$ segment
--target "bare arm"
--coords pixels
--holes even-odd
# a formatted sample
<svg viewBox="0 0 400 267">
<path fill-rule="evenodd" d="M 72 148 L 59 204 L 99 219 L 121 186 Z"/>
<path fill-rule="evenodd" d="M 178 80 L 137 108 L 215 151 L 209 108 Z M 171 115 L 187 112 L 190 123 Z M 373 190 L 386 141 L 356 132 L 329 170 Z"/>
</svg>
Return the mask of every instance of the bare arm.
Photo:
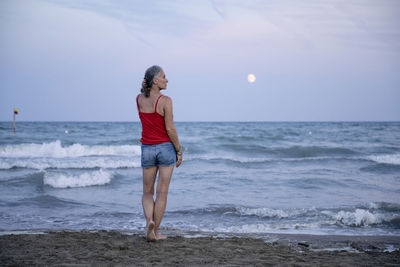
<svg viewBox="0 0 400 267">
<path fill-rule="evenodd" d="M 178 168 L 182 161 L 182 152 L 178 137 L 178 135 L 174 125 L 173 118 L 173 111 L 172 102 L 171 98 L 167 97 L 165 97 L 164 116 L 167 133 L 176 150 L 177 156 L 178 161 L 177 161 L 176 165 Z"/>
</svg>

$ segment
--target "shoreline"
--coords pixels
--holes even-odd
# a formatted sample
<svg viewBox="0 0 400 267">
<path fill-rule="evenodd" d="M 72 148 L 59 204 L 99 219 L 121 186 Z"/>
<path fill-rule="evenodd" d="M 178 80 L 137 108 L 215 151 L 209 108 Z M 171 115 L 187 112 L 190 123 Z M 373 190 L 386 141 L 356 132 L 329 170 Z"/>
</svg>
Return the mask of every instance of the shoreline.
<svg viewBox="0 0 400 267">
<path fill-rule="evenodd" d="M 21 265 L 65 265 L 78 264 L 83 266 L 102 265 L 193 265 L 273 265 L 282 264 L 306 266 L 316 265 L 351 266 L 357 265 L 376 266 L 387 264 L 400 265 L 400 236 L 360 236 L 326 235 L 282 234 L 268 234 L 269 239 L 246 237 L 190 236 L 174 235 L 165 240 L 150 243 L 145 240 L 143 233 L 139 232 L 96 230 L 98 231 L 59 231 L 33 230 L 28 233 L 21 231 L 9 231 L 0 235 L 0 262 L 2 266 Z"/>
</svg>

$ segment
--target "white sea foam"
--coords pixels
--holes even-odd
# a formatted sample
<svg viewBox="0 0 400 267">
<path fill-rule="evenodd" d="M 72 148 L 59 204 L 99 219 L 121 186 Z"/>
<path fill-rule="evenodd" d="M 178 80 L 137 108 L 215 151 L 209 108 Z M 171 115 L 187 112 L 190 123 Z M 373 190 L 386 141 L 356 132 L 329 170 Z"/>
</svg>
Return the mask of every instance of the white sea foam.
<svg viewBox="0 0 400 267">
<path fill-rule="evenodd" d="M 289 213 L 285 211 L 280 209 L 260 208 L 252 208 L 240 207 L 236 209 L 238 210 L 238 212 L 242 215 L 253 215 L 261 217 L 271 217 L 286 218 L 290 216 L 290 214 Z"/>
<path fill-rule="evenodd" d="M 380 208 L 380 204 L 375 202 L 372 202 L 368 203 L 369 208 L 372 209 L 379 209 Z"/>
<path fill-rule="evenodd" d="M 213 229 L 208 229 L 208 231 L 213 232 L 213 231 L 227 233 L 239 233 L 243 234 L 254 233 L 265 233 L 284 232 L 288 233 L 292 232 L 305 231 L 309 231 L 310 233 L 317 232 L 318 228 L 320 227 L 319 223 L 288 223 L 272 224 L 264 223 L 266 224 L 258 223 L 252 223 L 248 224 L 229 226 L 220 226 Z"/>
<path fill-rule="evenodd" d="M 43 157 L 62 158 L 69 157 L 95 156 L 112 155 L 141 155 L 140 146 L 136 145 L 113 145 L 105 146 L 99 145 L 91 146 L 79 144 L 80 143 L 62 147 L 60 139 L 53 142 L 38 144 L 30 144 L 8 145 L 0 147 L 0 157 L 6 157 L 10 158 L 15 157 L 30 157 L 28 158 Z"/>
<path fill-rule="evenodd" d="M 191 160 L 203 160 L 207 161 L 218 160 L 227 160 L 235 162 L 244 163 L 261 163 L 272 162 L 270 163 L 279 162 L 299 162 L 313 160 L 313 161 L 336 160 L 350 159 L 357 160 L 365 160 L 365 158 L 350 157 L 336 156 L 317 156 L 298 158 L 282 158 L 260 157 L 246 157 L 227 155 L 216 155 L 212 154 L 204 155 L 195 154 L 189 155 L 191 154 L 186 154 L 184 159 L 188 161 Z"/>
<path fill-rule="evenodd" d="M 7 159 L 1 162 L 0 163 L 0 169 L 10 169 L 15 167 L 24 168 L 43 170 L 50 168 L 66 169 L 69 168 L 78 168 L 82 169 L 101 168 L 111 169 L 118 168 L 135 168 L 140 167 L 140 158 L 138 157 L 110 158 L 112 157 L 102 158 L 95 157 L 97 158 L 84 157 L 86 158 L 66 158 L 62 159 L 52 158 L 42 158 L 20 159 Z"/>
<path fill-rule="evenodd" d="M 185 155 L 185 160 L 204 160 L 208 161 L 213 160 L 227 160 L 236 161 L 242 163 L 252 163 L 263 162 L 271 160 L 272 162 L 272 159 L 268 158 L 253 158 L 243 157 L 228 155 L 216 155 L 212 154 L 206 155 L 192 155 L 189 154 Z"/>
<path fill-rule="evenodd" d="M 0 161 L 0 169 L 9 169 L 13 167 L 11 164 L 6 162 Z"/>
<path fill-rule="evenodd" d="M 98 185 L 102 185 L 110 183 L 113 176 L 113 174 L 109 172 L 102 170 L 97 170 L 99 171 L 87 172 L 77 175 L 73 175 L 53 172 L 45 173 L 44 178 L 44 184 L 51 186 L 55 188 L 65 188 L 84 187 Z"/>
<path fill-rule="evenodd" d="M 374 214 L 367 210 L 363 209 L 357 209 L 353 212 L 343 211 L 338 212 L 335 217 L 336 217 L 336 220 L 341 222 L 345 224 L 346 225 L 363 226 L 380 223 L 384 220 L 383 219 L 379 214 Z"/>
<path fill-rule="evenodd" d="M 268 232 L 272 230 L 271 226 L 266 224 L 247 224 L 239 226 L 222 227 L 218 227 L 214 230 L 216 231 L 219 232 L 223 232 L 242 233 L 264 233 Z"/>
<path fill-rule="evenodd" d="M 396 165 L 400 165 L 400 154 L 388 154 L 384 155 L 379 155 L 369 156 L 368 159 L 372 160 L 378 163 L 391 164 Z"/>
<path fill-rule="evenodd" d="M 390 253 L 395 251 L 400 248 L 397 248 L 393 245 L 389 244 L 384 246 L 386 247 L 385 248 L 383 252 L 388 252 Z"/>
</svg>

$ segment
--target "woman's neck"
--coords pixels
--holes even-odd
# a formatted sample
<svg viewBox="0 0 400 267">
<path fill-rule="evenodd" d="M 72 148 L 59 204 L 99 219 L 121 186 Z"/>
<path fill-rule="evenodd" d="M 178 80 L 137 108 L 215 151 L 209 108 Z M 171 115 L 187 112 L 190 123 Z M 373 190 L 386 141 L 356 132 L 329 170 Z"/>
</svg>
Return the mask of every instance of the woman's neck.
<svg viewBox="0 0 400 267">
<path fill-rule="evenodd" d="M 153 87 L 152 89 L 151 87 L 150 96 L 159 97 L 157 96 L 161 95 L 161 90 L 158 88 Z"/>
</svg>

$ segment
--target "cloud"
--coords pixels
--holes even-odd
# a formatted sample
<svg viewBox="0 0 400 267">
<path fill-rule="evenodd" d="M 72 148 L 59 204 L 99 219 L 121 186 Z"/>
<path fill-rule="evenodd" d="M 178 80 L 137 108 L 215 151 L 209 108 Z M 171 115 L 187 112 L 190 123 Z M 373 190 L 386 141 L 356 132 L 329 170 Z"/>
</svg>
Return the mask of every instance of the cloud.
<svg viewBox="0 0 400 267">
<path fill-rule="evenodd" d="M 120 21 L 132 35 L 136 39 L 150 46 L 159 47 L 159 43 L 180 40 L 184 42 L 196 42 L 201 45 L 209 38 L 216 38 L 216 40 L 237 41 L 241 44 L 250 41 L 256 42 L 262 40 L 279 45 L 285 42 L 295 42 L 303 49 L 328 49 L 335 48 L 364 49 L 380 49 L 384 51 L 400 51 L 400 25 L 396 10 L 400 12 L 400 3 L 395 1 L 342 1 L 338 0 L 322 1 L 245 1 L 247 2 L 233 0 L 187 1 L 180 0 L 172 1 L 91 1 L 78 1 L 54 0 L 50 2 L 69 8 L 80 9 L 97 13 Z"/>
<path fill-rule="evenodd" d="M 221 11 L 219 6 L 217 5 L 215 1 L 211 0 L 209 0 L 215 12 L 223 19 L 225 19 L 225 15 L 223 11 Z"/>
</svg>

